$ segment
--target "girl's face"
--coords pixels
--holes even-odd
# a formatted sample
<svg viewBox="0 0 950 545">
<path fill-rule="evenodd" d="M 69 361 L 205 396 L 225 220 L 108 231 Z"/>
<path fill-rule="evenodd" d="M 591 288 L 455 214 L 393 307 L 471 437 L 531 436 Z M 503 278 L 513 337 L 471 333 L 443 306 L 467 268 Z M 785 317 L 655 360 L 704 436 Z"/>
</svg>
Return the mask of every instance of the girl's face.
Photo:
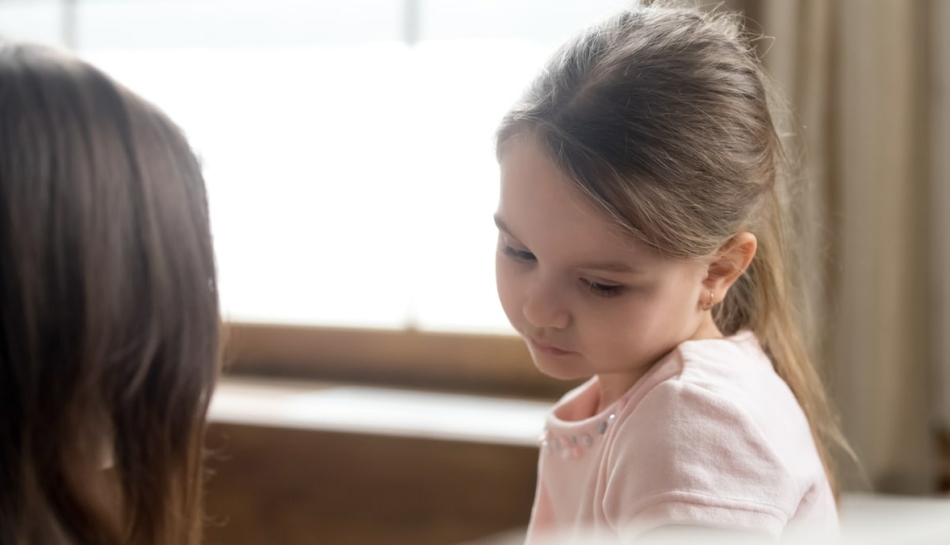
<svg viewBox="0 0 950 545">
<path fill-rule="evenodd" d="M 558 379 L 575 379 L 599 375 L 602 383 L 608 380 L 620 381 L 625 389 L 683 340 L 721 336 L 709 313 L 701 308 L 710 295 L 703 282 L 707 278 L 708 262 L 666 259 L 629 235 L 622 235 L 566 178 L 530 138 L 524 137 L 507 142 L 501 161 L 501 192 L 496 220 L 499 230 L 496 270 L 498 293 L 506 315 L 525 341 L 539 370 Z"/>
</svg>

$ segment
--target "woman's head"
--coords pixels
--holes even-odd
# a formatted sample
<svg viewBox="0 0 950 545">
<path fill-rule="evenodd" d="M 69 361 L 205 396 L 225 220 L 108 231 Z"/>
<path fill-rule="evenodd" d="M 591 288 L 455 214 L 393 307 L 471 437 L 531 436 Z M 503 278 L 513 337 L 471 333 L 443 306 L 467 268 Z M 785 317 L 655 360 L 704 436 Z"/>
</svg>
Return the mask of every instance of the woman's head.
<svg viewBox="0 0 950 545">
<path fill-rule="evenodd" d="M 624 12 L 582 34 L 559 50 L 502 122 L 498 132 L 497 153 L 502 166 L 502 196 L 500 209 L 505 223 L 505 199 L 513 184 L 506 177 L 512 163 L 522 160 L 525 147 L 538 150 L 563 179 L 563 192 L 612 229 L 615 239 L 658 262 L 675 263 L 686 275 L 687 301 L 668 300 L 682 307 L 677 316 L 693 316 L 682 309 L 694 309 L 726 336 L 747 328 L 755 331 L 777 369 L 798 397 L 815 430 L 820 450 L 825 432 L 836 435 L 821 386 L 803 347 L 788 290 L 784 261 L 785 247 L 778 184 L 784 160 L 781 143 L 771 116 L 765 75 L 736 17 L 725 14 L 707 14 L 693 8 L 651 6 Z M 656 287 L 669 280 L 669 275 L 657 275 Z M 510 314 L 526 315 L 523 309 L 505 309 Z M 677 333 L 663 342 L 675 346 Z M 499 292 L 505 290 L 500 273 Z"/>
<path fill-rule="evenodd" d="M 206 196 L 198 163 L 179 129 L 162 113 L 87 64 L 38 47 L 0 45 L 0 408 L 5 416 L 0 431 L 0 543 L 191 543 L 198 530 L 201 482 L 201 448 L 206 410 L 217 373 L 219 318 Z M 112 470 L 101 470 L 106 458 L 112 458 Z"/>
</svg>

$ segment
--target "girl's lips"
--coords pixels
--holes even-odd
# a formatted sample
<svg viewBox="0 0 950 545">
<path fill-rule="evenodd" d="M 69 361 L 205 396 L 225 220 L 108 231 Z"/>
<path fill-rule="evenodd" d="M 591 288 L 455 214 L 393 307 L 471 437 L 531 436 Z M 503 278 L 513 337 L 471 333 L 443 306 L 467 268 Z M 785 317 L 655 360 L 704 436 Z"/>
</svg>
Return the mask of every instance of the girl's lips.
<svg viewBox="0 0 950 545">
<path fill-rule="evenodd" d="M 574 353 L 555 346 L 542 343 L 532 338 L 528 337 L 528 341 L 532 348 L 537 351 L 546 354 L 554 356 L 562 356 Z"/>
</svg>

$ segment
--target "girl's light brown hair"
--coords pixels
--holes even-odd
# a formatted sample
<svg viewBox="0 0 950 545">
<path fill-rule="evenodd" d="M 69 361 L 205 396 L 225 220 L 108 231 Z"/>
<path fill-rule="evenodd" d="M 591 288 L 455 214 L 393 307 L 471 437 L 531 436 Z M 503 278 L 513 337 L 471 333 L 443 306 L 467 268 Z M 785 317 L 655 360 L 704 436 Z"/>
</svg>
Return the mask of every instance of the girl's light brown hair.
<svg viewBox="0 0 950 545">
<path fill-rule="evenodd" d="M 712 313 L 719 328 L 726 336 L 747 328 L 755 332 L 778 372 L 792 390 L 806 414 L 829 480 L 837 494 L 830 447 L 836 444 L 848 450 L 801 336 L 787 268 L 786 230 L 781 205 L 787 163 L 771 112 L 766 77 L 738 17 L 724 13 L 706 13 L 687 7 L 650 5 L 622 13 L 564 45 L 500 124 L 497 143 L 499 156 L 514 136 L 534 137 L 566 176 L 621 228 L 670 258 L 692 259 L 713 255 L 736 234 L 747 230 L 758 238 L 758 251 L 750 266 Z"/>
<path fill-rule="evenodd" d="M 218 370 L 219 314 L 206 194 L 199 166 L 180 130 L 159 111 L 87 64 L 35 46 L 0 45 L 0 413 L 0 544 L 108 545 L 112 544 L 183 545 L 198 543 L 201 522 L 202 454 L 206 412 Z M 113 468 L 102 470 L 109 457 Z"/>
</svg>

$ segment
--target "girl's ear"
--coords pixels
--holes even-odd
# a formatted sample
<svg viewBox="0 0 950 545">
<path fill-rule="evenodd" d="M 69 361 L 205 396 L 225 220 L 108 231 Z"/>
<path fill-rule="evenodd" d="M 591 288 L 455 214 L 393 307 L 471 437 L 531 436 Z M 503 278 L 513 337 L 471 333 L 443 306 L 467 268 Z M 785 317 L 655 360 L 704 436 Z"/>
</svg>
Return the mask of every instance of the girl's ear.
<svg viewBox="0 0 950 545">
<path fill-rule="evenodd" d="M 725 243 L 708 267 L 706 277 L 703 281 L 704 287 L 713 294 L 714 303 L 724 299 L 728 290 L 745 271 L 754 257 L 757 249 L 757 238 L 750 232 L 741 232 Z"/>
</svg>

